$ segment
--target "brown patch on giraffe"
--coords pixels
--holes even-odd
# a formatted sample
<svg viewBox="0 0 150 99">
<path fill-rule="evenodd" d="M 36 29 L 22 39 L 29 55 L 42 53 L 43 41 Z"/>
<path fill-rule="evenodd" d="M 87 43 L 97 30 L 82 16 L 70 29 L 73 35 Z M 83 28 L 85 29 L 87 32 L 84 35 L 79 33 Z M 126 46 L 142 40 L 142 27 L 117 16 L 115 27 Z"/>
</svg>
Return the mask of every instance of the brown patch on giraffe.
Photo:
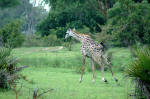
<svg viewBox="0 0 150 99">
<path fill-rule="evenodd" d="M 74 30 L 71 30 L 74 32 L 81 35 L 89 37 L 91 36 L 89 34 L 85 34 L 78 32 Z"/>
</svg>

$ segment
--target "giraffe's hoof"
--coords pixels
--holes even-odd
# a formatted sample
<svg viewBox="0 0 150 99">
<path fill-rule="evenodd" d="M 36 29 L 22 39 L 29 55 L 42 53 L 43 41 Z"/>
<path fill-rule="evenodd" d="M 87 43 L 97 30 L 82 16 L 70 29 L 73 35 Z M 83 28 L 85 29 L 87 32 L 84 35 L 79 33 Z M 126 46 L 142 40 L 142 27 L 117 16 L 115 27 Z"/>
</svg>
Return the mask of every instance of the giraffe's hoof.
<svg viewBox="0 0 150 99">
<path fill-rule="evenodd" d="M 95 80 L 92 80 L 92 83 L 95 83 Z"/>
<path fill-rule="evenodd" d="M 104 81 L 105 83 L 109 83 L 108 82 L 105 78 Z"/>
<path fill-rule="evenodd" d="M 80 83 L 83 81 L 80 79 L 79 82 Z"/>
<path fill-rule="evenodd" d="M 106 83 L 108 83 L 108 81 L 104 78 L 101 79 Z"/>
</svg>

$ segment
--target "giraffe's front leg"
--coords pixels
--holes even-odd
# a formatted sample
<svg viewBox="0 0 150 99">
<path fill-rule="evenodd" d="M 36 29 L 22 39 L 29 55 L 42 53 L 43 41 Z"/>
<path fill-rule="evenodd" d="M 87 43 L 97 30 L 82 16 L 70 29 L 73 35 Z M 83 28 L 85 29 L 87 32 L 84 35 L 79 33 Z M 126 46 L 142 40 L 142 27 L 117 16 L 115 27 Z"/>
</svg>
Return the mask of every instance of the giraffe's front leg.
<svg viewBox="0 0 150 99">
<path fill-rule="evenodd" d="M 82 81 L 82 80 L 85 68 L 85 62 L 86 56 L 83 55 L 82 60 L 82 65 L 81 72 L 81 76 L 79 82 L 80 84 Z"/>
</svg>

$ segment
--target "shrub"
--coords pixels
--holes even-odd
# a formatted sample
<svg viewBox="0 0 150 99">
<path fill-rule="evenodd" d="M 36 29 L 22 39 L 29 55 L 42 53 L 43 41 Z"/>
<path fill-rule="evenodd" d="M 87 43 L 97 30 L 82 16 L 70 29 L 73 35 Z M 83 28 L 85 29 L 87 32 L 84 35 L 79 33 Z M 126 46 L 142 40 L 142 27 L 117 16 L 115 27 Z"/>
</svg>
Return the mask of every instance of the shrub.
<svg viewBox="0 0 150 99">
<path fill-rule="evenodd" d="M 37 35 L 26 35 L 25 37 L 25 41 L 23 45 L 23 46 L 28 47 L 34 47 L 32 46 L 36 47 L 40 47 L 43 46 L 41 47 L 50 46 L 57 46 L 62 44 L 62 40 L 57 38 L 57 36 L 53 34 L 50 34 L 52 35 L 42 37 Z"/>
<path fill-rule="evenodd" d="M 16 66 L 16 62 L 17 62 L 15 58 L 14 58 L 10 55 L 11 51 L 11 49 L 9 48 L 0 47 L 0 88 L 7 88 L 11 87 L 9 86 L 12 82 L 12 81 L 14 82 L 21 77 L 23 76 L 20 75 L 16 73 L 21 70 L 25 67 L 27 66 L 22 67 L 18 67 Z"/>
<path fill-rule="evenodd" d="M 22 34 L 21 35 L 20 25 L 21 25 L 20 21 L 16 20 L 17 21 L 14 21 L 10 23 L 3 26 L 0 30 L 0 36 L 2 40 L 3 45 L 7 44 L 13 48 L 21 46 L 24 41 L 24 38 Z"/>
<path fill-rule="evenodd" d="M 34 45 L 34 47 L 38 46 L 42 46 L 43 43 L 42 42 L 41 37 L 40 37 L 36 35 L 31 35 L 27 34 L 29 35 L 25 35 L 25 43 L 24 41 L 23 46 L 28 47 L 33 47 Z"/>
<path fill-rule="evenodd" d="M 57 38 L 58 37 L 54 34 L 49 35 L 42 38 L 43 42 L 43 45 L 46 46 L 56 46 L 61 45 L 61 40 Z"/>
<path fill-rule="evenodd" d="M 137 59 L 132 62 L 126 70 L 125 72 L 127 76 L 131 78 L 135 81 L 136 85 L 135 91 L 136 93 L 135 92 L 136 99 L 140 99 L 142 98 L 140 97 L 145 97 L 141 99 L 149 99 L 150 99 L 150 48 L 146 47 L 135 51 L 137 58 Z"/>
<path fill-rule="evenodd" d="M 68 42 L 63 43 L 63 46 L 67 48 L 68 51 L 72 51 L 72 41 Z"/>
<path fill-rule="evenodd" d="M 150 42 L 150 19 L 149 21 L 150 15 L 150 4 L 146 1 L 148 0 L 142 0 L 144 1 L 140 3 L 136 3 L 132 0 L 119 0 L 113 7 L 108 10 L 108 17 L 109 17 L 107 22 L 107 26 L 105 27 L 108 27 L 107 31 L 108 33 L 113 35 L 114 37 L 114 41 L 116 41 L 116 44 L 122 46 L 134 45 L 138 41 L 141 43 L 146 44 L 144 43 L 149 44 Z"/>
</svg>

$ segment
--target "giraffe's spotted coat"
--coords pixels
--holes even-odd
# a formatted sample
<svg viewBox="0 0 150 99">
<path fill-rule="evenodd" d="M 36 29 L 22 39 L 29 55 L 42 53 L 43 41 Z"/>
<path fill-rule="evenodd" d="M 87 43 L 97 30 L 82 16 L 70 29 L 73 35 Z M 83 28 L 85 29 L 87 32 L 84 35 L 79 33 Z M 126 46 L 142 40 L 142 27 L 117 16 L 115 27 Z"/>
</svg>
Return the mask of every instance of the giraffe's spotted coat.
<svg viewBox="0 0 150 99">
<path fill-rule="evenodd" d="M 105 80 L 104 75 L 104 64 L 102 63 L 103 59 L 104 61 L 109 67 L 112 73 L 112 77 L 113 75 L 113 73 L 111 68 L 110 63 L 104 53 L 104 47 L 100 44 L 99 44 L 91 39 L 89 35 L 85 34 L 80 34 L 82 33 L 77 32 L 74 30 L 68 29 L 66 33 L 66 34 L 65 38 L 69 38 L 67 37 L 71 36 L 77 40 L 81 42 L 81 51 L 83 59 L 82 73 L 81 74 L 80 83 L 82 80 L 82 79 L 85 67 L 85 61 L 86 57 L 90 58 L 91 59 L 93 75 L 93 81 L 95 81 L 94 65 L 94 61 L 98 63 L 100 65 L 102 72 L 102 80 L 105 82 L 107 82 L 107 80 Z"/>
</svg>

